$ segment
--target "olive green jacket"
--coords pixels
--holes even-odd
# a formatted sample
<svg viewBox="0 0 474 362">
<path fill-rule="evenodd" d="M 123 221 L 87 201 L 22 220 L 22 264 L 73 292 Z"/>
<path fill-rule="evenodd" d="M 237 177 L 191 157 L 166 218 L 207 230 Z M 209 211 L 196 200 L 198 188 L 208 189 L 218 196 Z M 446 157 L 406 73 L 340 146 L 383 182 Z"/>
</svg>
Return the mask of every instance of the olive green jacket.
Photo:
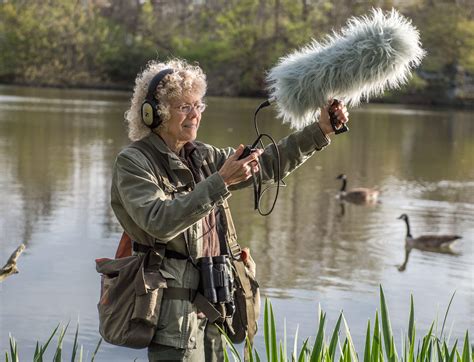
<svg viewBox="0 0 474 362">
<path fill-rule="evenodd" d="M 222 178 L 217 172 L 222 166 L 227 158 L 236 151 L 232 148 L 221 149 L 195 141 L 196 151 L 191 155 L 196 166 L 207 164 L 213 174 L 196 184 L 190 171 L 156 134 L 152 133 L 143 139 L 165 156 L 178 184 L 170 184 L 164 169 L 162 175 L 156 175 L 152 164 L 140 151 L 132 147 L 126 147 L 118 155 L 114 165 L 111 192 L 111 205 L 119 222 L 132 239 L 141 244 L 152 246 L 155 242 L 166 243 L 168 249 L 187 255 L 186 239 L 190 255 L 194 258 L 202 257 L 202 226 L 201 219 L 207 215 L 216 207 L 221 207 L 225 213 L 227 224 L 227 236 L 229 240 L 236 240 L 236 236 L 226 199 L 231 196 L 231 190 L 245 187 L 252 184 L 251 180 L 227 189 Z M 196 347 L 196 338 L 197 320 L 196 307 L 187 300 L 163 299 L 157 331 L 153 342 L 180 348 L 191 349 Z M 318 125 L 315 123 L 282 139 L 278 144 L 281 161 L 281 178 L 287 176 L 314 153 L 328 145 L 329 141 L 321 131 Z M 199 273 L 192 264 L 185 260 L 165 258 L 162 267 L 162 272 L 167 281 L 168 287 L 198 289 Z M 274 169 L 276 157 L 275 146 L 268 146 L 260 158 L 260 165 L 264 182 L 274 182 L 276 177 Z"/>
</svg>

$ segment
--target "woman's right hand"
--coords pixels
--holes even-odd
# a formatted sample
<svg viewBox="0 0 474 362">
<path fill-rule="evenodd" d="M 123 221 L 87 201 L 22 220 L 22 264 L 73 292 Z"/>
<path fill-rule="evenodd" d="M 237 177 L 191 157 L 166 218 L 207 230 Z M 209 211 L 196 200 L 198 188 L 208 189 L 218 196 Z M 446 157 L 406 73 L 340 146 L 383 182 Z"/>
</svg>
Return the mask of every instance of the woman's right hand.
<svg viewBox="0 0 474 362">
<path fill-rule="evenodd" d="M 218 172 L 223 179 L 227 187 L 248 180 L 252 175 L 252 169 L 254 173 L 259 171 L 258 157 L 263 153 L 263 149 L 258 149 L 245 158 L 239 160 L 240 155 L 244 152 L 244 146 L 241 144 L 237 149 L 235 153 L 228 158 Z"/>
</svg>

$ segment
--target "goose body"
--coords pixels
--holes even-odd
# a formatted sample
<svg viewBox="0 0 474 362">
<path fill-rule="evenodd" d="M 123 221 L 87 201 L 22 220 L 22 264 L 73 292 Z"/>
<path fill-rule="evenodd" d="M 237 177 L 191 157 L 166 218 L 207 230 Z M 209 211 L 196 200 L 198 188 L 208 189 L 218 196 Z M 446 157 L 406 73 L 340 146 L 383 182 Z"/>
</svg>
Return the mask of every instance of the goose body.
<svg viewBox="0 0 474 362">
<path fill-rule="evenodd" d="M 449 235 L 451 234 L 437 235 L 429 234 L 421 235 L 417 237 L 413 237 L 411 233 L 408 215 L 403 214 L 398 218 L 405 221 L 407 229 L 405 240 L 406 242 L 406 246 L 410 248 L 427 249 L 432 249 L 449 248 L 454 242 L 463 236 L 457 235 Z"/>
<path fill-rule="evenodd" d="M 342 180 L 342 184 L 339 193 L 339 199 L 347 201 L 356 204 L 373 204 L 377 202 L 379 191 L 375 189 L 367 188 L 362 188 L 362 187 L 350 189 L 351 190 L 346 190 L 347 184 L 347 178 L 345 174 L 341 174 L 336 178 Z"/>
</svg>

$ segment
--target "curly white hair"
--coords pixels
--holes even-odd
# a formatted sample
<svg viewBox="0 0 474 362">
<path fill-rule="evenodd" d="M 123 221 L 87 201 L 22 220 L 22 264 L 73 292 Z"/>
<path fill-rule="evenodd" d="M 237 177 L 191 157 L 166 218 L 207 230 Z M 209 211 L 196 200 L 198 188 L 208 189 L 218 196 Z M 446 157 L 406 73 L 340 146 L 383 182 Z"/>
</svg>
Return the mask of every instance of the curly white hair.
<svg viewBox="0 0 474 362">
<path fill-rule="evenodd" d="M 145 125 L 141 117 L 141 107 L 148 91 L 149 84 L 154 76 L 161 71 L 168 68 L 174 69 L 173 73 L 166 75 L 157 87 L 154 96 L 158 103 L 158 107 L 157 111 L 163 121 L 159 127 L 166 128 L 170 116 L 169 109 L 170 101 L 175 100 L 190 94 L 204 97 L 207 87 L 206 77 L 202 69 L 197 65 L 192 65 L 183 60 L 175 58 L 166 62 L 150 61 L 142 72 L 137 75 L 134 88 L 130 109 L 125 112 L 125 117 L 128 127 L 128 136 L 130 140 L 135 141 L 142 139 L 149 134 L 152 130 Z"/>
</svg>

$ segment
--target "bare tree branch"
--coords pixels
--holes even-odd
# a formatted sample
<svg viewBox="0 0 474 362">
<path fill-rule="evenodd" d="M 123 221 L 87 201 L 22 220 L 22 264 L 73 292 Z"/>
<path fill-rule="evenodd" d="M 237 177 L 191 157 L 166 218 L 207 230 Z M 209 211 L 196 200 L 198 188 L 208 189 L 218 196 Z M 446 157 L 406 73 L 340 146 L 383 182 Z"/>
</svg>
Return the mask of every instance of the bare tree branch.
<svg viewBox="0 0 474 362">
<path fill-rule="evenodd" d="M 25 244 L 20 244 L 20 245 L 12 254 L 9 258 L 7 262 L 0 270 L 0 282 L 1 282 L 10 275 L 15 274 L 19 272 L 16 265 L 17 264 L 17 260 L 25 248 Z"/>
</svg>

